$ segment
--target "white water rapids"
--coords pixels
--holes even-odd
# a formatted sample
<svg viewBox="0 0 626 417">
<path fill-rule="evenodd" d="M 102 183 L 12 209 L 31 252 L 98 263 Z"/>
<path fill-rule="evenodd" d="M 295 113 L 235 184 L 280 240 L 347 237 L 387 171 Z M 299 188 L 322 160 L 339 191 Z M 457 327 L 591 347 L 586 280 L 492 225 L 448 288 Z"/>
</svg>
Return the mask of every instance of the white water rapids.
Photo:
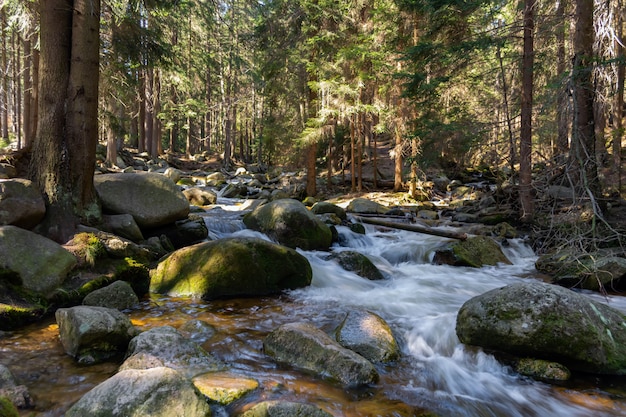
<svg viewBox="0 0 626 417">
<path fill-rule="evenodd" d="M 367 225 L 367 235 L 356 234 L 344 227 L 338 227 L 341 243 L 333 245 L 333 251 L 355 250 L 368 256 L 387 278 L 381 281 L 370 281 L 344 270 L 334 262 L 325 260 L 327 253 L 299 251 L 312 263 L 313 281 L 310 287 L 290 292 L 291 297 L 310 307 L 312 316 L 325 307 L 346 309 L 361 308 L 377 313 L 389 323 L 401 345 L 404 358 L 395 366 L 402 367 L 395 385 L 382 387 L 388 397 L 431 410 L 441 416 L 544 416 L 611 416 L 626 415 L 626 402 L 622 399 L 615 401 L 596 401 L 594 394 L 556 387 L 521 376 L 479 348 L 464 346 L 456 337 L 455 326 L 457 312 L 466 300 L 493 289 L 534 277 L 536 256 L 530 248 L 519 240 L 513 240 L 502 249 L 513 264 L 479 268 L 432 265 L 431 260 L 435 249 L 445 244 L 449 239 L 405 231 L 382 231 Z M 610 305 L 626 312 L 626 303 L 622 297 L 609 297 Z M 242 229 L 233 235 L 251 235 L 268 239 L 265 235 Z M 591 295 L 599 301 L 608 302 L 603 296 Z"/>
</svg>

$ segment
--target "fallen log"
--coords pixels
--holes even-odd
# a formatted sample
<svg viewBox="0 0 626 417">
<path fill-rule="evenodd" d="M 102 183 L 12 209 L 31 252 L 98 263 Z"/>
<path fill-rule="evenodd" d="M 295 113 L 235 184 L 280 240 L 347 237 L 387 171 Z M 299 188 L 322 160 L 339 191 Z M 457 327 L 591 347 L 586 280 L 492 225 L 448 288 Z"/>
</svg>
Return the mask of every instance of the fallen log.
<svg viewBox="0 0 626 417">
<path fill-rule="evenodd" d="M 373 218 L 359 216 L 357 215 L 353 215 L 354 218 L 363 223 L 409 231 L 420 233 L 427 234 L 461 240 L 467 240 L 467 234 L 460 232 L 442 230 L 430 228 L 425 226 L 406 224 L 386 221 Z"/>
</svg>

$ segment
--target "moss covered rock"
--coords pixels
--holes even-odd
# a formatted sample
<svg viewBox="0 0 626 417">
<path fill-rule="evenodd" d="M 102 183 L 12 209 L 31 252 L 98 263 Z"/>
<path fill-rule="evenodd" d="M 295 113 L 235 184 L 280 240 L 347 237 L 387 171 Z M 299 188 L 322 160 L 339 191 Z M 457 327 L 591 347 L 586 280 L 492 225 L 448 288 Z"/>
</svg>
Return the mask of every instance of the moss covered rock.
<svg viewBox="0 0 626 417">
<path fill-rule="evenodd" d="M 280 243 L 291 248 L 300 248 L 304 250 L 327 250 L 332 242 L 332 233 L 329 227 L 308 210 L 301 202 L 291 199 L 280 199 L 261 206 L 244 216 L 244 223 L 248 228 L 262 232 L 275 239 Z"/>
<path fill-rule="evenodd" d="M 461 342 L 508 353 L 522 357 L 530 357 L 558 362 L 573 370 L 604 374 L 626 375 L 626 317 L 619 311 L 580 294 L 555 285 L 532 281 L 514 284 L 482 294 L 467 301 L 461 308 L 457 317 L 456 332 Z"/>
<path fill-rule="evenodd" d="M 309 417 L 331 417 L 333 415 L 311 404 L 286 401 L 264 401 L 254 406 L 250 409 L 239 415 L 239 417 L 284 417 L 288 416 Z"/>
<path fill-rule="evenodd" d="M 334 253 L 327 258 L 336 261 L 345 270 L 353 272 L 362 277 L 372 280 L 381 280 L 385 278 L 380 271 L 367 256 L 355 251 L 343 251 Z"/>
<path fill-rule="evenodd" d="M 19 417 L 19 413 L 15 406 L 13 404 L 8 398 L 1 396 L 0 397 L 0 416 L 3 417 Z"/>
<path fill-rule="evenodd" d="M 236 296 L 252 296 L 278 293 L 283 290 L 303 287 L 311 284 L 312 274 L 311 266 L 306 258 L 292 249 L 256 238 L 227 238 L 205 242 L 177 250 L 159 264 L 152 274 L 151 285 L 151 292 L 176 296 L 189 296 L 209 299 Z"/>
<path fill-rule="evenodd" d="M 486 236 L 475 236 L 465 240 L 453 242 L 442 249 L 436 251 L 433 262 L 437 264 L 447 264 L 457 266 L 461 266 L 480 267 L 486 265 L 496 265 L 500 263 L 510 264 L 511 263 L 504 254 L 499 244 L 491 238 Z"/>
<path fill-rule="evenodd" d="M 558 363 L 544 360 L 529 358 L 523 358 L 518 360 L 514 367 L 517 372 L 523 375 L 539 380 L 548 382 L 567 381 L 571 375 L 570 371 L 564 366 Z"/>
<path fill-rule="evenodd" d="M 240 376 L 235 374 L 223 372 L 211 372 L 194 377 L 193 380 L 194 385 L 198 390 L 201 393 L 211 401 L 223 405 L 227 405 L 241 398 L 245 395 L 259 387 L 259 382 L 253 379 Z"/>
</svg>

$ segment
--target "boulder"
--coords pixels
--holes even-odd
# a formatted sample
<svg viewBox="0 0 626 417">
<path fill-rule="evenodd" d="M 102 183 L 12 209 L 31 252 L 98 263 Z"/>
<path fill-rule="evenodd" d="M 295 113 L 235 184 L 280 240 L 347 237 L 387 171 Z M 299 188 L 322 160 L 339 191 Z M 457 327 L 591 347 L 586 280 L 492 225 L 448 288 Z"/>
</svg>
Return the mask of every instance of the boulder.
<svg viewBox="0 0 626 417">
<path fill-rule="evenodd" d="M 311 404 L 286 401 L 264 401 L 256 405 L 238 416 L 241 417 L 285 417 L 289 416 L 306 417 L 333 417 L 333 415 Z"/>
<path fill-rule="evenodd" d="M 197 394 L 191 381 L 175 370 L 163 367 L 141 370 L 124 370 L 103 382 L 88 392 L 66 412 L 65 417 L 107 417 L 114 416 L 137 417 L 207 417 L 211 415 L 209 404 Z"/>
<path fill-rule="evenodd" d="M 226 182 L 226 178 L 224 174 L 218 171 L 210 174 L 206 176 L 206 182 L 207 186 L 215 187 L 219 187 L 225 184 Z"/>
<path fill-rule="evenodd" d="M 48 294 L 62 284 L 68 274 L 77 263 L 77 259 L 60 245 L 53 241 L 35 233 L 13 226 L 0 226 L 0 267 L 13 271 L 19 274 L 26 289 L 44 294 Z"/>
<path fill-rule="evenodd" d="M 340 266 L 345 270 L 353 272 L 362 277 L 372 280 L 381 280 L 385 278 L 380 271 L 367 256 L 355 251 L 342 251 L 331 254 L 327 259 L 337 261 Z"/>
<path fill-rule="evenodd" d="M 486 236 L 475 236 L 461 241 L 456 241 L 447 245 L 445 248 L 437 250 L 432 263 L 439 264 L 447 264 L 457 266 L 461 266 L 480 267 L 486 265 L 496 265 L 499 263 L 512 264 L 504 254 L 499 244 L 491 238 Z"/>
<path fill-rule="evenodd" d="M 124 353 L 130 341 L 136 334 L 136 330 L 127 316 L 118 310 L 102 307 L 82 306 L 58 309 L 55 314 L 56 320 L 59 327 L 60 340 L 67 354 L 73 357 L 81 364 L 91 364 L 101 362 Z"/>
<path fill-rule="evenodd" d="M 573 370 L 595 373 L 625 375 L 626 371 L 626 317 L 616 310 L 602 303 L 594 301 L 583 295 L 555 285 L 533 281 L 514 284 L 490 291 L 467 301 L 461 308 L 457 317 L 456 332 L 461 342 L 511 354 L 522 357 L 530 357 L 558 362 Z"/>
<path fill-rule="evenodd" d="M 0 401 L 3 397 L 7 400 L 7 404 L 0 404 L 0 416 L 8 416 L 8 414 L 2 414 L 2 407 L 3 405 L 8 408 L 28 408 L 34 406 L 28 388 L 24 385 L 18 385 L 15 380 L 13 375 L 9 369 L 0 363 Z"/>
<path fill-rule="evenodd" d="M 263 343 L 265 353 L 278 362 L 287 364 L 326 377 L 336 380 L 349 387 L 355 387 L 372 384 L 378 381 L 379 375 L 371 362 L 353 351 L 343 347 L 321 330 L 308 323 L 297 322 L 283 325 L 269 334 L 265 339 Z"/>
<path fill-rule="evenodd" d="M 82 304 L 89 306 L 98 306 L 122 310 L 131 308 L 137 304 L 139 300 L 132 288 L 130 284 L 124 281 L 116 281 L 111 284 L 103 288 L 94 291 L 88 294 L 83 300 Z"/>
<path fill-rule="evenodd" d="M 173 246 L 176 249 L 191 245 L 204 240 L 208 237 L 208 229 L 203 217 L 194 214 L 190 214 L 189 218 L 172 223 L 146 231 L 145 236 L 148 237 L 158 237 L 165 236 Z"/>
<path fill-rule="evenodd" d="M 386 214 L 390 209 L 376 202 L 363 198 L 355 198 L 348 204 L 347 211 L 352 213 L 361 214 Z"/>
<path fill-rule="evenodd" d="M 208 188 L 195 187 L 184 190 L 183 193 L 189 202 L 191 204 L 197 206 L 205 206 L 217 203 L 217 194 Z"/>
<path fill-rule="evenodd" d="M 144 240 L 143 234 L 131 214 L 120 214 L 118 215 L 103 215 L 102 218 L 103 223 L 102 228 L 103 231 L 113 233 L 113 234 L 123 238 L 128 239 L 134 242 L 139 242 Z"/>
<path fill-rule="evenodd" d="M 94 176 L 94 184 L 104 210 L 116 214 L 131 214 L 140 228 L 149 228 L 161 226 L 187 217 L 189 213 L 189 203 L 179 187 L 170 179 L 163 175 L 155 173 L 135 172 L 137 173 L 109 174 L 103 174 Z"/>
<path fill-rule="evenodd" d="M 332 241 L 332 233 L 329 227 L 308 210 L 301 202 L 291 199 L 280 199 L 261 206 L 244 216 L 243 221 L 248 228 L 262 232 L 273 238 L 283 245 L 293 248 L 300 248 L 304 250 L 328 250 Z"/>
<path fill-rule="evenodd" d="M 334 214 L 342 220 L 347 220 L 347 216 L 346 211 L 342 208 L 334 204 L 327 202 L 321 201 L 323 202 L 318 202 L 314 204 L 311 208 L 311 212 L 315 214 Z"/>
<path fill-rule="evenodd" d="M 6 179 L 15 178 L 17 175 L 17 169 L 13 165 L 6 163 L 0 163 L 0 179 Z"/>
<path fill-rule="evenodd" d="M 42 196 L 38 189 L 29 180 L 16 178 L 9 180 L 0 180 L 0 225 L 14 225 L 26 229 L 30 229 L 37 225 L 43 218 L 46 212 L 45 204 Z"/>
<path fill-rule="evenodd" d="M 212 372 L 193 377 L 193 383 L 198 391 L 211 401 L 223 405 L 227 405 L 241 398 L 245 395 L 259 387 L 259 382 L 253 379 L 240 376 L 231 373 L 221 372 Z"/>
<path fill-rule="evenodd" d="M 179 371 L 191 378 L 196 375 L 208 372 L 224 370 L 226 365 L 208 353 L 198 344 L 186 338 L 174 328 L 170 326 L 161 326 L 146 331 L 133 338 L 129 343 L 125 361 L 119 369 L 125 370 L 130 369 L 142 369 L 152 367 L 151 363 L 159 364 Z M 137 360 L 139 354 L 142 360 Z"/>
<path fill-rule="evenodd" d="M 177 250 L 161 262 L 152 273 L 151 292 L 176 296 L 189 296 L 210 299 L 232 296 L 252 296 L 278 293 L 284 290 L 304 287 L 310 284 L 312 279 L 312 270 L 307 258 L 292 249 L 257 238 L 225 238 L 206 242 Z"/>
<path fill-rule="evenodd" d="M 173 181 L 171 182 L 178 183 L 181 179 L 183 174 L 181 170 L 175 168 L 169 167 L 163 172 L 163 175 L 167 177 Z"/>
<path fill-rule="evenodd" d="M 354 310 L 349 312 L 344 320 L 336 330 L 336 339 L 340 345 L 356 352 L 370 361 L 383 363 L 393 361 L 399 358 L 400 354 L 400 350 L 396 340 L 388 324 L 379 316 L 371 312 L 358 310 Z"/>
<path fill-rule="evenodd" d="M 566 381 L 570 378 L 571 374 L 569 370 L 564 366 L 558 363 L 539 359 L 527 358 L 522 358 L 517 361 L 514 366 L 515 371 L 521 374 L 537 380 L 549 382 Z"/>
</svg>

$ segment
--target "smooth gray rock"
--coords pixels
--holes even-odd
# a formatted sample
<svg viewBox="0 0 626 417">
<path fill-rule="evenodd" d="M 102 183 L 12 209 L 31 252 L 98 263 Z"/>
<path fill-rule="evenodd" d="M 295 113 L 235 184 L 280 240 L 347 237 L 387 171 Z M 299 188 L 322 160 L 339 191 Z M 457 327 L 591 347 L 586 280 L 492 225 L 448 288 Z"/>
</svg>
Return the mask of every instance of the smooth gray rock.
<svg viewBox="0 0 626 417">
<path fill-rule="evenodd" d="M 88 294 L 83 300 L 83 305 L 92 306 L 97 306 L 117 309 L 122 310 L 131 308 L 137 304 L 139 300 L 132 288 L 130 284 L 124 281 L 116 281 L 105 287 L 97 290 L 96 290 Z"/>
<path fill-rule="evenodd" d="M 30 180 L 17 178 L 8 180 L 0 180 L 0 225 L 14 225 L 26 229 L 30 229 L 37 225 L 43 218 L 46 212 L 45 204 L 41 194 Z"/>
<path fill-rule="evenodd" d="M 338 343 L 344 347 L 354 351 L 372 362 L 379 362 L 383 363 L 393 361 L 399 358 L 400 354 L 400 349 L 389 325 L 379 316 L 369 311 L 355 310 L 349 312 L 344 320 L 337 329 L 336 336 Z"/>
<path fill-rule="evenodd" d="M 267 336 L 263 344 L 265 353 L 274 358 L 277 362 L 284 363 L 336 380 L 349 387 L 355 387 L 372 384 L 378 381 L 379 375 L 371 362 L 353 351 L 345 348 L 340 345 L 321 330 L 310 324 L 301 322 L 282 325 Z"/>
<path fill-rule="evenodd" d="M 133 417 L 207 417 L 211 415 L 210 406 L 205 400 L 198 395 L 191 381 L 175 370 L 165 367 L 158 367 L 144 370 L 125 370 L 120 372 L 98 385 L 86 394 L 66 412 L 65 417 L 110 417 L 114 416 Z"/>
<path fill-rule="evenodd" d="M 131 214 L 120 214 L 118 215 L 102 215 L 103 225 L 102 229 L 106 232 L 109 232 L 123 238 L 128 239 L 134 242 L 139 242 L 144 240 L 143 234 Z"/>
<path fill-rule="evenodd" d="M 333 415 L 311 404 L 286 401 L 265 401 L 256 405 L 250 409 L 239 415 L 239 417 L 296 417 L 331 417 Z"/>
<path fill-rule="evenodd" d="M 112 213 L 132 215 L 138 225 L 142 228 L 150 228 L 164 225 L 187 217 L 189 213 L 189 203 L 179 187 L 170 179 L 163 175 L 155 173 L 135 172 L 137 173 L 107 174 L 95 175 L 94 180 L 95 188 L 102 203 L 103 209 Z"/>
</svg>

